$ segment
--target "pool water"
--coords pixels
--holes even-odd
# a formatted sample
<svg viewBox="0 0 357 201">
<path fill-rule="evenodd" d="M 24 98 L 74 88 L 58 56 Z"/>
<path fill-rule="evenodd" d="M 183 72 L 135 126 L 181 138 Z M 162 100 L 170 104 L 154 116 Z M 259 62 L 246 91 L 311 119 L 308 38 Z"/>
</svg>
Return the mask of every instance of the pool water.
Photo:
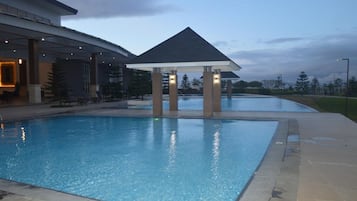
<svg viewBox="0 0 357 201">
<path fill-rule="evenodd" d="M 95 117 L 68 116 L 45 119 L 32 120 L 14 123 L 7 123 L 2 125 L 0 141 L 0 177 L 13 180 L 103 200 L 210 200 L 235 200 L 244 188 L 261 161 L 277 128 L 278 123 L 274 121 L 214 120 L 192 119 Z"/>
<path fill-rule="evenodd" d="M 315 110 L 311 108 L 301 104 L 291 101 L 274 97 L 267 96 L 265 97 L 235 97 L 230 99 L 226 97 L 222 97 L 221 102 L 221 107 L 222 111 L 260 111 L 283 112 L 315 112 Z M 180 97 L 178 101 L 178 110 L 203 110 L 203 97 Z M 169 108 L 169 101 L 163 101 L 163 108 L 168 111 Z M 153 107 L 151 106 L 141 106 L 135 108 L 139 109 L 150 109 Z"/>
</svg>

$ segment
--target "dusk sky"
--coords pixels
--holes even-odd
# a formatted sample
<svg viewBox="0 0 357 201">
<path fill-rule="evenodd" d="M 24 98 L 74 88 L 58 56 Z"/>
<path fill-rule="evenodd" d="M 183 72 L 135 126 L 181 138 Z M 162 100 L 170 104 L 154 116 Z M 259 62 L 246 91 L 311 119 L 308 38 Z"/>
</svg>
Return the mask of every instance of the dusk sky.
<svg viewBox="0 0 357 201">
<path fill-rule="evenodd" d="M 332 81 L 337 78 L 346 79 L 346 61 L 336 62 L 337 58 L 350 58 L 350 76 L 357 76 L 357 0 L 272 0 L 268 1 L 262 0 L 178 0 L 174 1 L 168 0 L 87 0 L 83 1 L 61 0 L 60 1 L 78 10 L 78 15 L 63 18 L 62 25 L 109 41 L 119 45 L 133 53 L 139 55 L 188 27 L 190 27 L 196 32 L 243 68 L 237 73 L 244 81 L 276 79 L 281 74 L 285 82 L 294 83 L 302 70 L 310 77 L 317 77 L 321 83 Z"/>
</svg>

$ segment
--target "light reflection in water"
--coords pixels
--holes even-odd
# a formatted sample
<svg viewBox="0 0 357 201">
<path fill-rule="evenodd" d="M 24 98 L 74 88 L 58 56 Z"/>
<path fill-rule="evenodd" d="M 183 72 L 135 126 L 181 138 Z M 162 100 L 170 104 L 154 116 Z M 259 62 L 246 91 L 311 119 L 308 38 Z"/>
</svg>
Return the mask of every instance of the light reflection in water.
<svg viewBox="0 0 357 201">
<path fill-rule="evenodd" d="M 176 157 L 176 131 L 172 130 L 174 131 L 171 131 L 170 138 L 169 155 L 169 160 L 168 169 L 172 168 L 173 166 L 174 168 Z"/>
<path fill-rule="evenodd" d="M 24 143 L 26 140 L 26 133 L 24 127 L 21 127 L 21 138 Z"/>
<path fill-rule="evenodd" d="M 217 129 L 213 136 L 213 145 L 212 149 L 213 157 L 211 168 L 213 174 L 213 178 L 216 179 L 217 179 L 219 175 L 218 174 L 219 154 L 220 156 L 220 131 Z"/>
<path fill-rule="evenodd" d="M 4 123 L 1 122 L 0 127 L 1 125 L 1 135 L 3 138 L 4 134 L 4 130 L 5 128 Z"/>
</svg>

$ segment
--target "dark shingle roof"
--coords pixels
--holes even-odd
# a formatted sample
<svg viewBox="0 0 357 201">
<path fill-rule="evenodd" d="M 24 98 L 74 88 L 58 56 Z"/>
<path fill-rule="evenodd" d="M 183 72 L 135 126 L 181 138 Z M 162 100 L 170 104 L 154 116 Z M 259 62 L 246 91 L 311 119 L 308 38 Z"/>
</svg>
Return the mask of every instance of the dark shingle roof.
<svg viewBox="0 0 357 201">
<path fill-rule="evenodd" d="M 144 53 L 133 59 L 130 63 L 134 64 L 147 63 L 164 63 L 187 62 L 217 61 L 232 61 L 222 53 L 200 36 L 191 29 L 192 28 L 187 27 L 187 28 L 170 38 L 156 46 Z"/>
<path fill-rule="evenodd" d="M 234 73 L 230 71 L 226 72 L 221 72 L 221 79 L 239 79 L 240 77 Z"/>
</svg>

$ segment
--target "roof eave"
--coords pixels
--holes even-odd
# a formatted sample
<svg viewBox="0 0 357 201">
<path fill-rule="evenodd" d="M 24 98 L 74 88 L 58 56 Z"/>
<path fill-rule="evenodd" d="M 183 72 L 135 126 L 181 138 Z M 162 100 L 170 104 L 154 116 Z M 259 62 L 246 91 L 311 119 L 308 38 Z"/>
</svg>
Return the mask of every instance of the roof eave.
<svg viewBox="0 0 357 201">
<path fill-rule="evenodd" d="M 174 70 L 178 72 L 201 72 L 203 71 L 203 67 L 211 66 L 212 70 L 231 71 L 238 71 L 242 68 L 240 66 L 231 61 L 203 61 L 199 62 L 181 62 L 159 63 L 138 63 L 126 64 L 127 68 L 148 71 L 153 71 L 154 68 L 160 68 L 162 72 L 169 72 Z"/>
<path fill-rule="evenodd" d="M 61 8 L 64 12 L 61 14 L 70 15 L 76 15 L 78 12 L 78 10 L 71 7 L 63 3 L 56 0 L 45 0 L 49 3 L 57 7 Z"/>
</svg>

